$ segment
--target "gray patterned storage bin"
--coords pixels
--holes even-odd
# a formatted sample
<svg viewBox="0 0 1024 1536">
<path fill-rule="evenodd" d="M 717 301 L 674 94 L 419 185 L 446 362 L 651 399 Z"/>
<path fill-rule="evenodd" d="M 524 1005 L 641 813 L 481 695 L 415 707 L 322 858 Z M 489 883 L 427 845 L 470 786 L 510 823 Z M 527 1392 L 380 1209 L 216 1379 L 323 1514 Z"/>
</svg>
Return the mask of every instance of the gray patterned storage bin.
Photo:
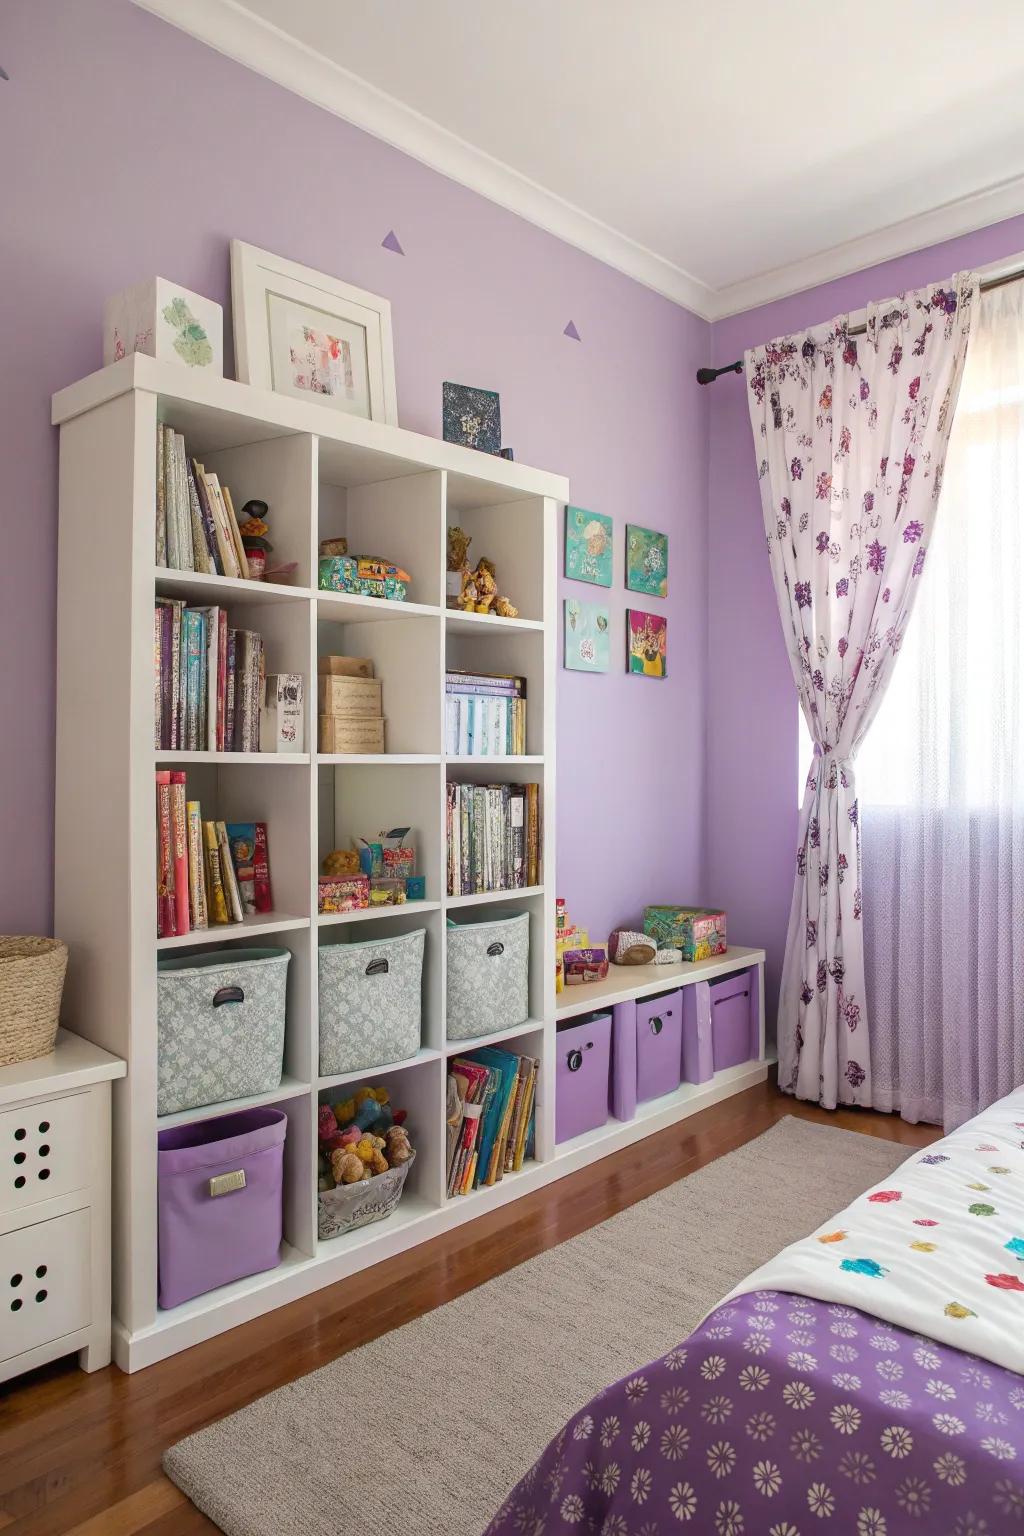
<svg viewBox="0 0 1024 1536">
<path fill-rule="evenodd" d="M 158 959 L 157 998 L 158 1072 L 157 1113 L 161 1115 L 269 1091 L 281 1086 L 286 1010 L 286 982 L 290 951 L 282 948 L 236 948 L 191 957 Z"/>
<path fill-rule="evenodd" d="M 511 1028 L 527 1020 L 528 1011 L 529 913 L 497 912 L 488 921 L 449 925 L 447 933 L 447 1039 L 460 1040 Z"/>
<path fill-rule="evenodd" d="M 425 932 L 424 928 L 406 934 L 364 942 L 320 945 L 319 952 L 319 1068 L 321 1076 L 383 1066 L 415 1055 L 421 1044 L 421 985 Z"/>
</svg>

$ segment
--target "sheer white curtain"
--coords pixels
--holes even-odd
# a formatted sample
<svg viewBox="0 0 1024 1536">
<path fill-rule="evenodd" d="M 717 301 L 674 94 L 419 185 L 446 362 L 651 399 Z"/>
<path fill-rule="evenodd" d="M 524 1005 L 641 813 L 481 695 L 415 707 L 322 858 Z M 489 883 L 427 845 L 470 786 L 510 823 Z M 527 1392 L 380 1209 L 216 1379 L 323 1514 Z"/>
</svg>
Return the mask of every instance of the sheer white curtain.
<svg viewBox="0 0 1024 1536">
<path fill-rule="evenodd" d="M 863 841 L 866 986 L 872 1029 L 873 1104 L 951 1128 L 1024 1081 L 1024 283 L 1015 282 L 980 296 L 946 464 L 944 487 L 926 572 L 899 662 L 857 764 Z"/>
</svg>

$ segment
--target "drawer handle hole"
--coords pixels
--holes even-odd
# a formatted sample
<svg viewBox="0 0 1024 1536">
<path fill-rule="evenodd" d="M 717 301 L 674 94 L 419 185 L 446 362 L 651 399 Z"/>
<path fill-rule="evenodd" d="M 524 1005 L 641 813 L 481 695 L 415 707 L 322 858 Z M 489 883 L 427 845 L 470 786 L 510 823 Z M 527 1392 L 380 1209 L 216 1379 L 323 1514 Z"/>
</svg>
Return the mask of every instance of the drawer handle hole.
<svg viewBox="0 0 1024 1536">
<path fill-rule="evenodd" d="M 41 1289 L 35 1293 L 35 1300 L 38 1304 L 44 1302 L 47 1298 L 48 1293 L 45 1289 Z"/>
<path fill-rule="evenodd" d="M 488 946 L 486 953 L 490 957 L 500 957 L 504 952 L 505 945 L 499 941 L 495 941 Z"/>
<path fill-rule="evenodd" d="M 21 1165 L 26 1161 L 27 1155 L 24 1151 L 19 1151 L 14 1156 L 13 1162 L 17 1165 Z"/>
<path fill-rule="evenodd" d="M 389 974 L 390 967 L 390 963 L 388 959 L 384 957 L 378 957 L 370 960 L 366 966 L 364 974 L 368 977 L 384 975 Z"/>
<path fill-rule="evenodd" d="M 660 1016 L 656 1016 L 651 1019 L 650 1024 L 651 1031 L 654 1035 L 658 1035 L 662 1032 L 663 1026 L 663 1021 Z"/>
<path fill-rule="evenodd" d="M 38 1150 L 41 1157 L 46 1157 L 50 1155 L 51 1147 L 45 1143 L 40 1146 Z"/>
<path fill-rule="evenodd" d="M 22 1284 L 23 1277 L 20 1273 L 16 1273 L 10 1277 L 10 1284 L 12 1288 L 16 1288 Z"/>
<path fill-rule="evenodd" d="M 25 1187 L 26 1179 L 24 1175 L 20 1175 L 14 1179 L 14 1188 L 19 1189 Z"/>
<path fill-rule="evenodd" d="M 15 1298 L 10 1305 L 10 1310 L 15 1313 L 21 1309 L 23 1304 L 21 1298 Z"/>
<path fill-rule="evenodd" d="M 27 1135 L 27 1131 L 24 1127 L 20 1127 L 14 1131 L 14 1139 L 17 1141 L 21 1141 L 25 1139 Z"/>
<path fill-rule="evenodd" d="M 47 1180 L 50 1175 L 50 1169 L 43 1167 L 38 1174 L 38 1178 L 43 1181 Z"/>
<path fill-rule="evenodd" d="M 40 1264 L 35 1271 L 36 1278 L 42 1279 L 47 1273 L 47 1266 L 44 1264 Z"/>
<path fill-rule="evenodd" d="M 39 1134 L 44 1134 L 48 1132 L 50 1128 L 50 1121 L 44 1121 L 39 1124 L 38 1128 Z"/>
</svg>

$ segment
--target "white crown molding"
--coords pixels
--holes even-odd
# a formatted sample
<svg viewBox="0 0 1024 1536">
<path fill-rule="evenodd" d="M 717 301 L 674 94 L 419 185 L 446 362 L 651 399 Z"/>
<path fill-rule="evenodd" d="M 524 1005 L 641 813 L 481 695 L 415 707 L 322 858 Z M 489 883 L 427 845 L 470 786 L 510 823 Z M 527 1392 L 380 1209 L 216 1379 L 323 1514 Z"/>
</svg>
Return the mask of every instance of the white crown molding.
<svg viewBox="0 0 1024 1536">
<path fill-rule="evenodd" d="M 716 306 L 713 290 L 667 259 L 617 231 L 250 12 L 235 0 L 135 0 L 136 4 L 242 64 L 382 140 L 707 320 Z"/>
<path fill-rule="evenodd" d="M 1018 177 L 787 265 L 722 288 L 715 293 L 710 319 L 718 321 L 899 257 L 975 231 L 1024 212 L 1024 177 Z"/>
</svg>

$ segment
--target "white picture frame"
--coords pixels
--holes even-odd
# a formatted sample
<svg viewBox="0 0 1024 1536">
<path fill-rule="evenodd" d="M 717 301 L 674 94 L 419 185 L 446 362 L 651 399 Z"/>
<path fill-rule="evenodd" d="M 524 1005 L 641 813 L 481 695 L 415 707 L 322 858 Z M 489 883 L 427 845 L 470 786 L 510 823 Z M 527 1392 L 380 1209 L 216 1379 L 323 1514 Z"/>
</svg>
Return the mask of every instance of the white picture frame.
<svg viewBox="0 0 1024 1536">
<path fill-rule="evenodd" d="M 233 238 L 230 245 L 233 330 L 238 381 L 376 421 L 398 426 L 391 308 L 389 300 Z"/>
</svg>

